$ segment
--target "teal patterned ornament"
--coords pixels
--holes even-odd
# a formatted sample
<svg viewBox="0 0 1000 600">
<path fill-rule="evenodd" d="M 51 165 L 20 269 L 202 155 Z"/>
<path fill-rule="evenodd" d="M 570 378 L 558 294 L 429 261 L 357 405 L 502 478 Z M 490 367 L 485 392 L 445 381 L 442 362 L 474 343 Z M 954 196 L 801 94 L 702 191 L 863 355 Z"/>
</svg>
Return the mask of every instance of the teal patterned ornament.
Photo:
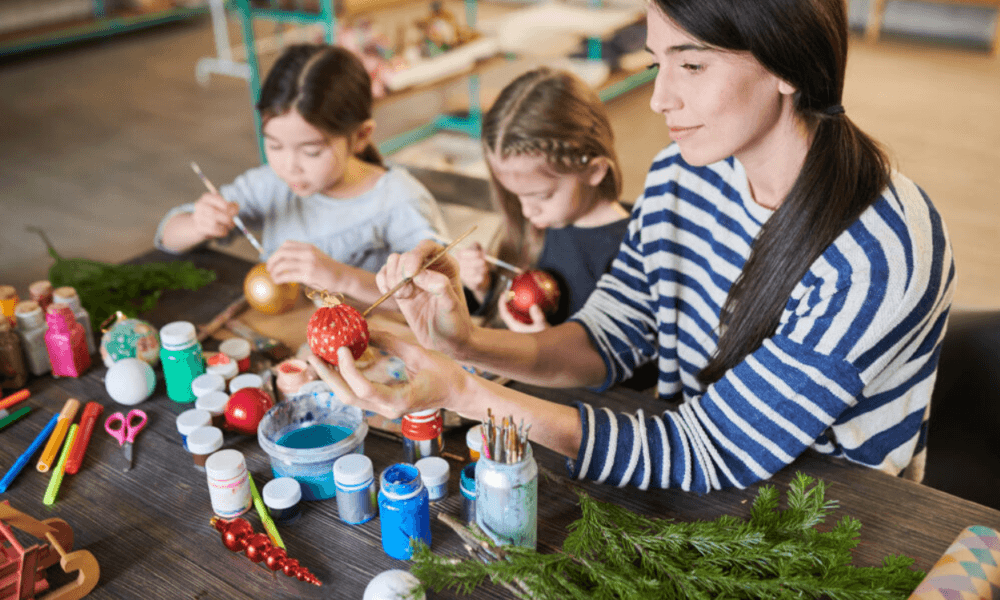
<svg viewBox="0 0 1000 600">
<path fill-rule="evenodd" d="M 154 367 L 158 365 L 159 361 L 160 342 L 157 330 L 150 323 L 137 319 L 129 318 L 118 310 L 113 317 L 115 321 L 109 328 L 105 328 L 106 322 L 102 326 L 103 335 L 101 341 L 100 352 L 104 363 L 107 367 L 124 358 L 137 358 Z"/>
</svg>

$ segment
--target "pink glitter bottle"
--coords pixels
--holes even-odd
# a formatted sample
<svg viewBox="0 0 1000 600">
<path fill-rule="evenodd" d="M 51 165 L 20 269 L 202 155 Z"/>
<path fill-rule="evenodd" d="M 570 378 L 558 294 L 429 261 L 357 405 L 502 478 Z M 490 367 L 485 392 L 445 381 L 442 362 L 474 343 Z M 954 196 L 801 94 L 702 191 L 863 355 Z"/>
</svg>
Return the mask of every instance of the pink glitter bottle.
<svg viewBox="0 0 1000 600">
<path fill-rule="evenodd" d="M 46 319 L 48 330 L 45 335 L 45 340 L 52 368 L 52 376 L 61 376 L 78 377 L 91 365 L 91 359 L 86 344 L 85 333 L 82 325 L 78 323 L 71 308 L 63 304 L 53 304 L 49 309 Z"/>
</svg>

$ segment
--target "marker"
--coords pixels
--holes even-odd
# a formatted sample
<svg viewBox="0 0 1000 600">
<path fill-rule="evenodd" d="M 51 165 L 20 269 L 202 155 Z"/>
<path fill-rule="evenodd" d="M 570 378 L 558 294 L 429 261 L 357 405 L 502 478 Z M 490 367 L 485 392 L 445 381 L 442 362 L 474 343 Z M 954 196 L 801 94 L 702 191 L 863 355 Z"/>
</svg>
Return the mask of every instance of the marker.
<svg viewBox="0 0 1000 600">
<path fill-rule="evenodd" d="M 7 414 L 8 410 L 4 409 L 0 410 L 0 430 L 18 420 L 27 414 L 31 410 L 31 406 L 25 406 L 11 414 Z"/>
<path fill-rule="evenodd" d="M 78 428 L 78 424 L 72 424 L 70 428 L 56 467 L 52 474 L 51 478 L 43 497 L 43 503 L 47 505 L 52 505 L 55 501 L 60 486 L 62 481 L 66 461 L 77 434 Z"/>
<path fill-rule="evenodd" d="M 30 391 L 27 389 L 23 389 L 15 393 L 0 400 L 0 410 L 8 408 L 27 399 L 30 395 Z"/>
<path fill-rule="evenodd" d="M 268 535 L 275 546 L 285 549 L 285 546 L 279 534 L 271 516 L 261 497 L 251 476 L 248 470 L 248 479 L 255 509 Z"/>
<path fill-rule="evenodd" d="M 47 472 L 54 461 L 61 445 L 72 422 L 80 406 L 79 400 L 71 398 L 65 403 L 61 412 L 58 416 L 57 426 L 44 449 L 36 467 L 39 472 Z"/>
<path fill-rule="evenodd" d="M 80 431 L 78 436 L 67 461 L 65 468 L 65 472 L 69 474 L 76 474 L 81 466 L 96 422 L 98 418 L 103 412 L 104 408 L 100 403 L 92 401 L 86 405 L 81 418 Z"/>
<path fill-rule="evenodd" d="M 9 486 L 38 450 L 43 445 L 55 428 L 59 420 L 60 415 L 54 415 L 48 423 L 22 455 L 20 455 L 14 464 L 0 480 L 0 493 L 6 492 Z"/>
</svg>

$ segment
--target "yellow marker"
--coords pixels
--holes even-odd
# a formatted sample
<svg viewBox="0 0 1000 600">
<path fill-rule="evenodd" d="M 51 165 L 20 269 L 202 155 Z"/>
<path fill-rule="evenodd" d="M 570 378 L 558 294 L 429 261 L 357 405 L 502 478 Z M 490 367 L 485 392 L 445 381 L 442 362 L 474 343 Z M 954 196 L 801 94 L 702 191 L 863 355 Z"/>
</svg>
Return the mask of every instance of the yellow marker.
<svg viewBox="0 0 1000 600">
<path fill-rule="evenodd" d="M 76 399 L 72 398 L 67 400 L 60 414 L 56 427 L 48 441 L 35 468 L 40 472 L 47 472 L 56 458 L 56 456 L 70 426 L 80 406 L 80 401 Z"/>
<path fill-rule="evenodd" d="M 51 476 L 50 481 L 43 498 L 44 505 L 52 505 L 55 501 L 60 486 L 62 481 L 68 456 L 73 445 L 78 429 L 78 424 L 72 424 L 70 428 L 56 467 Z"/>
<path fill-rule="evenodd" d="M 265 529 L 273 544 L 279 548 L 286 549 L 271 516 L 260 495 L 252 478 L 248 471 L 248 478 L 255 508 Z"/>
</svg>

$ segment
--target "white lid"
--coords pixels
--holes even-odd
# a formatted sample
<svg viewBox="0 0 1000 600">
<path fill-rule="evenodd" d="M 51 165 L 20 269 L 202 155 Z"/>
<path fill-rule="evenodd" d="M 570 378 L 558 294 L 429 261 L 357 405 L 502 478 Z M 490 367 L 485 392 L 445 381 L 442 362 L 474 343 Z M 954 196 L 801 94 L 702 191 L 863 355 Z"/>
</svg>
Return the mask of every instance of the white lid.
<svg viewBox="0 0 1000 600">
<path fill-rule="evenodd" d="M 176 423 L 178 432 L 186 436 L 196 429 L 210 425 L 212 416 L 208 411 L 199 409 L 189 409 L 177 416 Z"/>
<path fill-rule="evenodd" d="M 219 347 L 219 351 L 229 356 L 235 360 L 241 360 L 249 356 L 251 352 L 251 345 L 249 341 L 243 338 L 229 338 L 220 343 Z"/>
<path fill-rule="evenodd" d="M 161 342 L 164 346 L 182 346 L 187 344 L 196 339 L 196 331 L 195 327 L 192 323 L 185 321 L 176 321 L 167 324 L 160 329 L 159 334 Z"/>
<path fill-rule="evenodd" d="M 449 479 L 450 466 L 444 458 L 438 457 L 426 457 L 417 461 L 415 465 L 419 471 L 424 484 L 428 487 L 441 485 Z"/>
<path fill-rule="evenodd" d="M 422 417 L 427 416 L 436 415 L 439 409 L 426 409 L 428 410 L 417 411 L 409 414 L 409 416 L 414 417 Z"/>
<path fill-rule="evenodd" d="M 347 454 L 336 460 L 333 466 L 333 471 L 335 482 L 345 486 L 351 486 L 361 484 L 373 478 L 373 468 L 371 459 L 363 454 Z"/>
<path fill-rule="evenodd" d="M 251 373 L 245 373 L 234 377 L 233 377 L 229 384 L 229 389 L 231 394 L 243 388 L 263 388 L 263 378 L 257 374 Z"/>
<path fill-rule="evenodd" d="M 196 428 L 187 436 L 187 448 L 192 454 L 205 455 L 210 454 L 221 448 L 223 444 L 223 432 L 219 428 L 211 426 Z"/>
<path fill-rule="evenodd" d="M 229 395 L 224 391 L 214 391 L 197 398 L 194 408 L 206 411 L 213 415 L 218 415 L 223 414 L 229 399 Z"/>
<path fill-rule="evenodd" d="M 244 455 L 236 449 L 224 449 L 211 454 L 206 460 L 206 473 L 208 477 L 219 479 L 231 479 L 236 477 L 246 470 Z"/>
<path fill-rule="evenodd" d="M 296 479 L 289 477 L 280 477 L 272 480 L 265 484 L 262 490 L 262 495 L 265 505 L 271 508 L 278 509 L 284 509 L 293 506 L 300 501 L 302 496 L 300 483 Z"/>
<path fill-rule="evenodd" d="M 477 452 L 481 452 L 483 445 L 483 436 L 482 438 L 483 424 L 472 426 L 467 432 L 466 437 L 466 444 L 468 448 Z"/>
<path fill-rule="evenodd" d="M 237 376 L 239 372 L 238 364 L 231 360 L 227 360 L 226 362 L 206 365 L 206 372 L 209 373 L 221 376 L 225 380 L 230 380 Z"/>
<path fill-rule="evenodd" d="M 192 380 L 191 387 L 192 391 L 197 399 L 212 392 L 225 390 L 226 384 L 225 379 L 221 375 L 213 373 L 205 373 L 196 377 Z"/>
</svg>

